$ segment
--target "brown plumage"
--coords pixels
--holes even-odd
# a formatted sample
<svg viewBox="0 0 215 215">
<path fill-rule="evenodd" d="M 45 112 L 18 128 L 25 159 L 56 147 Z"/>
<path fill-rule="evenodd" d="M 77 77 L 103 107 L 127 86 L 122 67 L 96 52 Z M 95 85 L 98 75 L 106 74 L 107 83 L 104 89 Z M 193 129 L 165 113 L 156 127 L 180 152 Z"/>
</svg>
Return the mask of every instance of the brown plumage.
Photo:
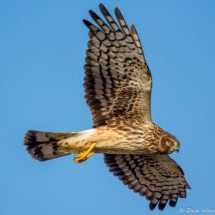
<svg viewBox="0 0 215 215">
<path fill-rule="evenodd" d="M 170 206 L 174 207 L 179 197 L 186 198 L 186 189 L 191 189 L 185 180 L 183 170 L 167 155 L 175 151 L 179 151 L 179 142 L 176 137 L 152 123 L 150 106 L 152 82 L 151 74 L 145 59 L 140 40 L 133 24 L 130 31 L 118 8 L 114 10 L 120 26 L 116 23 L 104 6 L 100 4 L 100 9 L 105 18 L 108 22 L 109 26 L 91 10 L 89 12 L 94 21 L 98 24 L 99 28 L 88 21 L 83 20 L 84 24 L 89 28 L 89 35 L 90 39 L 86 53 L 85 78 L 84 77 L 85 98 L 90 108 L 92 115 L 94 124 L 93 129 L 81 132 L 58 133 L 34 131 L 30 131 L 26 134 L 24 143 L 27 147 L 28 152 L 37 160 L 44 161 L 74 153 L 78 153 L 87 149 L 94 143 L 98 144 L 92 151 L 96 153 L 104 153 L 104 160 L 111 172 L 121 180 L 131 189 L 150 201 L 150 209 L 153 210 L 158 203 L 158 209 L 163 210 L 168 200 Z"/>
</svg>

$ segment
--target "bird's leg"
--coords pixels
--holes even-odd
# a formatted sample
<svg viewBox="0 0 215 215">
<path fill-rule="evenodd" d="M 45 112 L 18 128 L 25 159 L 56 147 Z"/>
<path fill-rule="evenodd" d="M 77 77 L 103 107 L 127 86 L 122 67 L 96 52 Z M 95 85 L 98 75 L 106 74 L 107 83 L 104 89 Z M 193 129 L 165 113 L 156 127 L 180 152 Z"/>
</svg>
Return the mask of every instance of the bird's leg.
<svg viewBox="0 0 215 215">
<path fill-rule="evenodd" d="M 90 156 L 94 154 L 94 152 L 91 152 L 96 145 L 96 143 L 94 143 L 86 152 L 82 152 L 75 157 L 73 161 L 75 163 L 80 163 L 86 161 Z"/>
</svg>

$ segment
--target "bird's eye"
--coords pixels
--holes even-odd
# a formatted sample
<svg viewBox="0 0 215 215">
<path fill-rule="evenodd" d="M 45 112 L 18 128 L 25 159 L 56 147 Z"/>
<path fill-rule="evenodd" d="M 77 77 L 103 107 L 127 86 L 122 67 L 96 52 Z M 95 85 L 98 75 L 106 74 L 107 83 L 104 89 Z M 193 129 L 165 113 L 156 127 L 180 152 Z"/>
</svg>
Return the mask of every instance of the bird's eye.
<svg viewBox="0 0 215 215">
<path fill-rule="evenodd" d="M 168 142 L 172 147 L 174 144 L 174 142 L 170 140 L 168 140 Z"/>
</svg>

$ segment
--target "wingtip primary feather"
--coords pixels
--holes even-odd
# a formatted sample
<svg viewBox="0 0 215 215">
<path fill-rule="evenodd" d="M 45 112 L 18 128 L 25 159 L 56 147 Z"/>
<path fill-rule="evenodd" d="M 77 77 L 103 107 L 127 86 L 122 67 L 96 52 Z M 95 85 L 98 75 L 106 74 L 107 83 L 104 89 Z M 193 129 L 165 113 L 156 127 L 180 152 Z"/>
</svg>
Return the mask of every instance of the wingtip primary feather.
<svg viewBox="0 0 215 215">
<path fill-rule="evenodd" d="M 131 33 L 122 14 L 118 8 L 116 7 L 114 11 L 115 11 L 115 14 L 120 25 L 125 35 L 130 35 Z"/>
<path fill-rule="evenodd" d="M 157 203 L 153 204 L 155 203 L 152 203 L 152 200 L 149 205 L 149 208 L 152 212 L 154 210 L 158 202 L 157 200 Z"/>
<path fill-rule="evenodd" d="M 109 111 L 113 104 L 112 99 L 116 97 L 117 88 L 118 90 L 126 77 L 120 74 L 125 74 L 123 70 L 122 62 L 124 62 L 124 56 L 133 58 L 134 63 L 140 62 L 145 68 L 145 61 L 141 49 L 137 47 L 130 30 L 121 14 L 120 10 L 116 6 L 115 11 L 116 17 L 119 22 L 111 16 L 102 3 L 99 7 L 104 18 L 99 17 L 91 10 L 89 10 L 89 14 L 98 25 L 94 25 L 88 21 L 83 20 L 84 24 L 90 29 L 89 35 L 90 39 L 88 43 L 88 48 L 86 61 L 85 72 L 86 77 L 84 86 L 87 102 L 91 110 L 93 118 L 94 127 L 107 124 L 106 123 L 113 115 L 120 114 L 116 112 L 109 112 Z M 149 70 L 146 66 L 146 73 L 151 81 L 151 75 Z M 118 110 L 118 105 L 113 105 L 116 106 L 116 110 Z M 132 66 L 126 64 L 129 68 Z M 95 92 L 95 96 L 91 94 Z M 103 104 L 107 101 L 107 105 Z M 106 109 L 102 108 L 106 105 Z M 113 64 L 114 68 L 111 68 Z M 151 116 L 149 120 L 151 122 Z M 112 85 L 110 89 L 110 84 Z M 147 110 L 149 110 L 147 105 Z"/>
<path fill-rule="evenodd" d="M 117 6 L 114 10 L 114 11 L 117 17 L 118 16 L 119 16 L 124 19 L 118 7 Z"/>
<path fill-rule="evenodd" d="M 100 10 L 106 9 L 102 3 L 100 3 L 99 6 Z"/>
<path fill-rule="evenodd" d="M 82 20 L 84 24 L 88 27 L 89 24 L 92 24 L 87 20 L 84 19 Z"/>
<path fill-rule="evenodd" d="M 89 9 L 89 13 L 90 15 L 93 19 L 98 17 L 98 16 L 94 11 L 90 10 Z"/>
<path fill-rule="evenodd" d="M 130 28 L 131 30 L 132 35 L 135 41 L 136 43 L 136 41 L 140 41 L 139 38 L 138 34 L 134 25 L 135 24 L 131 24 Z"/>
<path fill-rule="evenodd" d="M 132 36 L 139 51 L 143 56 L 145 61 L 146 62 L 144 54 L 140 40 L 138 34 L 134 25 L 135 24 L 131 24 L 130 28 L 131 30 Z"/>
<path fill-rule="evenodd" d="M 172 176 L 168 176 L 163 175 L 163 168 L 161 173 L 157 165 L 153 167 L 154 169 L 152 172 L 156 173 L 157 177 L 155 181 L 159 181 L 155 184 L 152 182 L 150 178 L 153 174 L 148 172 L 147 174 L 147 168 L 152 167 L 146 163 L 153 164 L 153 162 L 160 163 L 160 160 L 154 160 L 154 158 L 146 157 L 142 155 L 130 155 L 118 155 L 103 155 L 105 156 L 104 160 L 106 164 L 106 166 L 110 167 L 110 171 L 121 180 L 123 181 L 123 184 L 128 185 L 129 188 L 134 190 L 134 192 L 139 192 L 140 195 L 146 197 L 146 199 L 150 201 L 149 209 L 153 211 L 157 204 L 159 210 L 163 210 L 168 202 L 171 207 L 175 207 L 179 197 L 186 198 L 186 190 L 182 188 L 189 188 L 186 186 L 184 187 L 183 184 L 186 183 L 185 179 L 181 181 L 181 177 L 185 178 L 181 172 L 175 173 L 171 181 L 170 179 Z M 139 166 L 138 176 L 133 177 L 135 170 L 136 166 L 131 167 L 131 164 Z M 180 183 L 180 187 L 175 186 Z M 139 177 L 142 173 L 143 177 Z M 142 182 L 144 179 L 144 187 Z M 174 186 L 170 185 L 174 182 Z M 148 163 L 143 162 L 144 160 Z M 173 164 L 175 162 L 172 160 Z M 134 162 L 130 161 L 134 160 Z M 137 159 L 139 163 L 138 165 Z M 175 171 L 173 168 L 173 172 Z"/>
<path fill-rule="evenodd" d="M 117 6 L 114 10 L 115 14 L 121 15 L 122 17 L 122 15 L 118 7 Z"/>
</svg>

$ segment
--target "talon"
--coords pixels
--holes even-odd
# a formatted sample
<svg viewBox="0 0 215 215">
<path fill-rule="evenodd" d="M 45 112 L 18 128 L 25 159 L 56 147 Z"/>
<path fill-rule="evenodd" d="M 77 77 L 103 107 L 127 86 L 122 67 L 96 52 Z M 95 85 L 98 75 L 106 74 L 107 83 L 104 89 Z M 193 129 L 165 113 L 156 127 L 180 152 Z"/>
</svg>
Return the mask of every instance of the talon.
<svg viewBox="0 0 215 215">
<path fill-rule="evenodd" d="M 75 157 L 73 161 L 75 163 L 80 163 L 86 161 L 90 156 L 94 154 L 94 152 L 91 152 L 96 145 L 96 143 L 94 143 L 86 152 L 82 152 Z"/>
</svg>

